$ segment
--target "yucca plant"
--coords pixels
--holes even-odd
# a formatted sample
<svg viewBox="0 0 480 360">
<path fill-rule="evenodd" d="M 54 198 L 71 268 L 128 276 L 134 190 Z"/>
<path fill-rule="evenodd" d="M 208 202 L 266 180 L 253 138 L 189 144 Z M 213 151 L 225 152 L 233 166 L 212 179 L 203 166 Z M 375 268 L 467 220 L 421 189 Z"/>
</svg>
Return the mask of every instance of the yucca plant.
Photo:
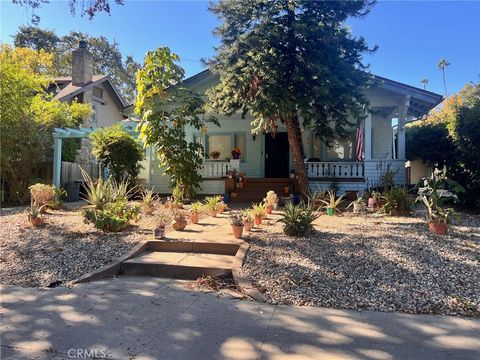
<svg viewBox="0 0 480 360">
<path fill-rule="evenodd" d="M 289 201 L 286 205 L 281 219 L 277 220 L 283 224 L 283 230 L 286 235 L 291 236 L 300 237 L 309 235 L 313 229 L 313 221 L 319 217 L 319 214 L 311 204 L 302 203 L 295 205 Z"/>
<path fill-rule="evenodd" d="M 341 212 L 338 208 L 338 207 L 343 201 L 343 199 L 344 195 L 340 196 L 341 197 L 336 198 L 336 194 L 334 190 L 329 190 L 328 193 L 328 198 L 329 199 L 325 200 L 320 199 L 321 202 L 326 205 L 327 209 L 327 214 L 332 216 L 336 213 L 340 213 Z"/>
<path fill-rule="evenodd" d="M 89 205 L 99 210 L 103 209 L 107 203 L 111 202 L 112 198 L 111 188 L 110 185 L 111 179 L 109 178 L 105 181 L 101 178 L 95 181 L 84 169 L 80 167 L 81 174 L 84 180 L 85 195 L 85 199 Z"/>
</svg>

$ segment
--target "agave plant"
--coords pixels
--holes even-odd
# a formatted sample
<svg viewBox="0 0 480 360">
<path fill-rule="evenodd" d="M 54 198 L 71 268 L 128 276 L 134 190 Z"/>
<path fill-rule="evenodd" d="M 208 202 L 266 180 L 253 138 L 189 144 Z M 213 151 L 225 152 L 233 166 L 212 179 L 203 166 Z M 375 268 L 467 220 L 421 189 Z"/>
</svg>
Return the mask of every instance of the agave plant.
<svg viewBox="0 0 480 360">
<path fill-rule="evenodd" d="M 150 207 L 153 207 L 155 202 L 156 201 L 158 197 L 156 193 L 154 192 L 153 188 L 149 189 L 144 189 L 141 194 L 141 197 L 143 205 Z"/>
<path fill-rule="evenodd" d="M 336 198 L 336 194 L 334 190 L 329 190 L 328 193 L 328 200 L 324 200 L 320 199 L 321 202 L 326 205 L 328 212 L 328 209 L 332 209 L 333 213 L 334 212 L 340 213 L 340 211 L 338 207 L 343 201 L 343 199 L 344 195 L 340 196 L 341 197 Z"/>
<path fill-rule="evenodd" d="M 313 229 L 312 222 L 319 217 L 319 214 L 312 204 L 306 204 L 303 202 L 297 205 L 290 202 L 285 205 L 285 209 L 282 218 L 278 220 L 280 222 L 284 224 L 283 229 L 285 234 L 291 236 L 307 236 Z"/>
<path fill-rule="evenodd" d="M 221 205 L 221 196 L 208 196 L 210 197 L 206 197 L 204 201 L 204 205 L 207 210 L 214 212 L 218 211 Z"/>
<path fill-rule="evenodd" d="M 85 195 L 85 199 L 89 205 L 94 207 L 99 210 L 101 210 L 110 202 L 112 197 L 110 184 L 111 180 L 110 178 L 105 181 L 101 178 L 96 181 L 82 168 L 80 167 L 81 174 L 84 180 Z"/>
</svg>

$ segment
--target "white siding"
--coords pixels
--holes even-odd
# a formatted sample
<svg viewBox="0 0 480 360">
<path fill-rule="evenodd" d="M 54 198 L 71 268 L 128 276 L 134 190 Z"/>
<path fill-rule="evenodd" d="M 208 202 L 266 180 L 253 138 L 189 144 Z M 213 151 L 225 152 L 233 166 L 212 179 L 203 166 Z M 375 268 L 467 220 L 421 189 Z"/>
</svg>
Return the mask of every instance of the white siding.
<svg viewBox="0 0 480 360">
<path fill-rule="evenodd" d="M 393 139 L 392 128 L 390 120 L 373 114 L 372 119 L 372 159 L 392 159 L 392 143 Z"/>
</svg>

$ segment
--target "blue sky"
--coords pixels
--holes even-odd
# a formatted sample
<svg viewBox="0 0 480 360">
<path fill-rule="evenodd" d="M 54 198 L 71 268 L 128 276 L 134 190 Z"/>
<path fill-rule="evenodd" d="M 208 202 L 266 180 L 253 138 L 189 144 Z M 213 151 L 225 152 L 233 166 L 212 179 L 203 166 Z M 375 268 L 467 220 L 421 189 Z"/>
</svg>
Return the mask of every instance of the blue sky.
<svg viewBox="0 0 480 360">
<path fill-rule="evenodd" d="M 444 94 L 441 73 L 437 66 L 439 59 L 446 58 L 451 64 L 447 70 L 448 93 L 456 92 L 467 82 L 479 80 L 480 68 L 480 1 L 461 2 L 435 1 L 380 1 L 366 18 L 349 21 L 355 35 L 364 36 L 371 45 L 379 45 L 379 50 L 374 55 L 366 57 L 366 62 L 371 63 L 371 72 L 421 88 L 420 79 L 429 78 L 428 90 Z M 122 53 L 133 55 L 140 63 L 146 51 L 161 46 L 168 46 L 182 58 L 182 63 L 188 75 L 192 75 L 204 69 L 199 59 L 211 56 L 218 41 L 211 33 L 217 22 L 216 18 L 208 11 L 208 1 L 126 1 L 124 6 L 112 5 L 111 15 L 99 14 L 91 21 L 79 16 L 71 17 L 67 2 L 54 0 L 37 11 L 41 18 L 40 26 L 56 30 L 57 34 L 64 34 L 72 30 L 81 31 L 94 35 L 102 35 L 119 42 Z M 2 42 L 12 43 L 12 36 L 20 25 L 29 22 L 29 14 L 24 8 L 12 4 L 10 0 L 0 0 L 1 12 L 0 38 Z"/>
</svg>

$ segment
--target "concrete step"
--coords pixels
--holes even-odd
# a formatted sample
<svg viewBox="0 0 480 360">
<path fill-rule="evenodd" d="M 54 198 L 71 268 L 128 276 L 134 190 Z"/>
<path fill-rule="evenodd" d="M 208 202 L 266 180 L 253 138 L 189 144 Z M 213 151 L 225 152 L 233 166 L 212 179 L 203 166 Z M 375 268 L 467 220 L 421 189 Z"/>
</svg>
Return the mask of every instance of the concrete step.
<svg viewBox="0 0 480 360">
<path fill-rule="evenodd" d="M 217 276 L 225 274 L 230 275 L 232 269 L 236 264 L 234 255 L 228 255 L 186 252 L 173 252 L 147 251 L 139 256 L 121 263 L 121 272 L 125 274 L 145 275 L 174 278 L 181 279 L 194 280 L 204 275 Z"/>
</svg>

